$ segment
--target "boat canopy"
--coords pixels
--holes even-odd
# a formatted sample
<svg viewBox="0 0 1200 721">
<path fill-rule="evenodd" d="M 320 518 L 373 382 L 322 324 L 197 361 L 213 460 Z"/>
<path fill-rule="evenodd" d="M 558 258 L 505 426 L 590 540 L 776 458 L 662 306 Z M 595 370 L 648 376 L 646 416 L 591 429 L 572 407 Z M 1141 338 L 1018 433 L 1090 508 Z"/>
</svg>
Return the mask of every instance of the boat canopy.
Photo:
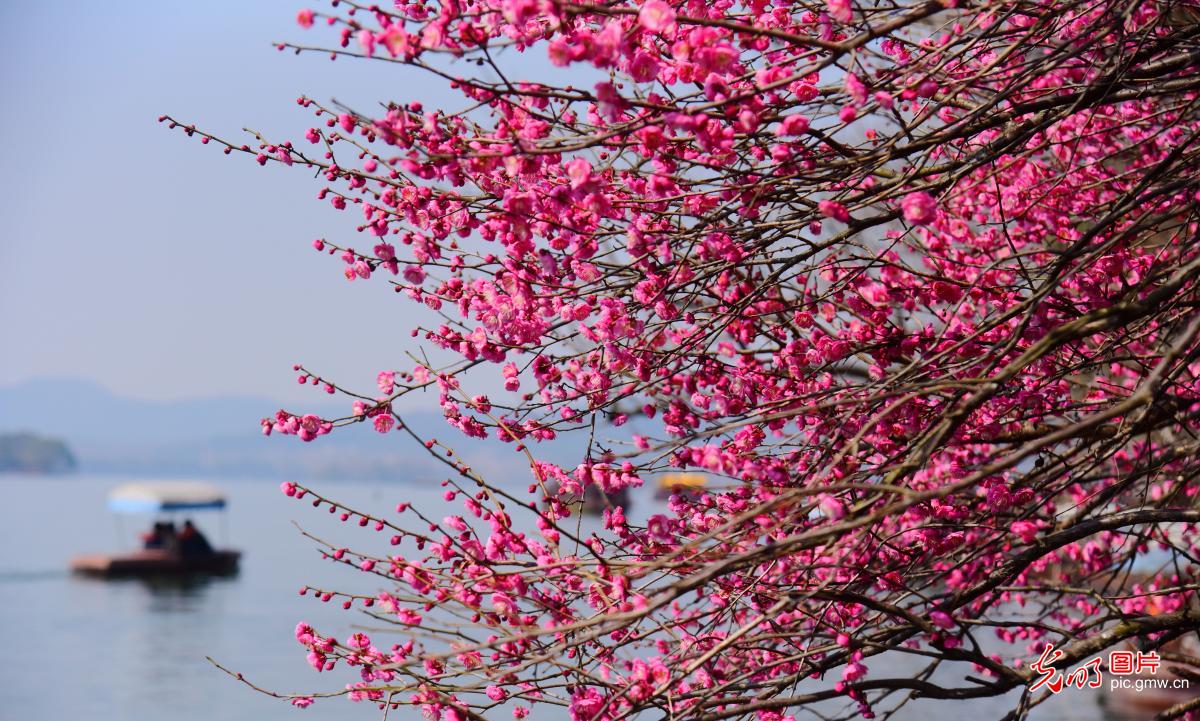
<svg viewBox="0 0 1200 721">
<path fill-rule="evenodd" d="M 109 493 L 108 504 L 110 510 L 120 513 L 150 513 L 168 511 L 222 509 L 226 506 L 226 495 L 218 488 L 210 484 L 198 482 L 173 481 L 131 483 L 120 486 Z"/>
</svg>

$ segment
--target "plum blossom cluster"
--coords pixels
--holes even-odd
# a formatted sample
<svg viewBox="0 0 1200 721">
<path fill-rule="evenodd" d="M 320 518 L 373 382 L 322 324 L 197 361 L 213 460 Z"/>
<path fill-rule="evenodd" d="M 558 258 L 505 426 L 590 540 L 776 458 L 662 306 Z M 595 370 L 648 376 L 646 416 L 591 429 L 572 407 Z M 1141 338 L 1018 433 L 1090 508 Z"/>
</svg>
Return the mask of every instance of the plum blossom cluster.
<svg viewBox="0 0 1200 721">
<path fill-rule="evenodd" d="M 298 99 L 314 120 L 302 140 L 237 144 L 167 117 L 172 126 L 264 165 L 298 166 L 318 176 L 318 199 L 352 218 L 344 238 L 314 241 L 349 281 L 389 283 L 414 314 L 406 329 L 439 357 L 405 361 L 354 392 L 303 371 L 298 380 L 348 397 L 343 419 L 279 413 L 262 428 L 308 440 L 355 422 L 405 434 L 446 465 L 444 509 L 397 508 L 394 516 L 351 510 L 290 482 L 283 491 L 382 535 L 357 550 L 322 546 L 326 559 L 370 575 L 379 592 L 304 591 L 394 626 L 395 639 L 327 636 L 302 623 L 295 636 L 322 674 L 355 669 L 342 695 L 390 709 L 410 704 L 443 721 L 529 715 L 536 706 L 581 721 L 652 718 L 789 720 L 811 703 L 831 718 L 881 717 L 913 697 L 967 700 L 1029 686 L 1028 660 L 1053 643 L 1070 663 L 1137 638 L 1150 647 L 1169 644 L 1200 622 L 1196 563 L 1200 554 L 1200 7 L 1190 0 L 860 1 L 649 0 L 593 4 L 545 0 L 400 0 L 388 8 L 335 0 L 328 9 L 301 11 L 300 27 L 332 33 L 331 56 L 371 58 L 444 82 L 462 107 L 433 109 L 410 97 L 359 110 Z M 399 421 L 395 401 L 427 388 L 454 432 L 499 443 L 529 465 L 526 479 L 495 478 Z M 614 504 L 592 530 L 576 519 L 571 501 L 591 488 L 613 495 L 669 472 L 701 473 L 708 483 L 635 521 Z M 577 463 L 546 461 L 550 443 L 578 449 Z"/>
<path fill-rule="evenodd" d="M 273 418 L 264 418 L 261 423 L 263 434 L 268 435 L 275 432 L 285 435 L 295 435 L 305 442 L 309 442 L 322 435 L 329 433 L 332 429 L 332 423 L 321 418 L 314 414 L 294 415 L 280 409 Z"/>
</svg>

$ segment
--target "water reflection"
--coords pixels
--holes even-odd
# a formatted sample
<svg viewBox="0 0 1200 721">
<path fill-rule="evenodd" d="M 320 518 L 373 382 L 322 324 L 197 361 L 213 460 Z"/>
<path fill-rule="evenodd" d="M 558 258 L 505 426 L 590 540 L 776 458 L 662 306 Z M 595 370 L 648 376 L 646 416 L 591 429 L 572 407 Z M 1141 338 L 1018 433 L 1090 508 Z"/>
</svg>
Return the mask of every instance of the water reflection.
<svg viewBox="0 0 1200 721">
<path fill-rule="evenodd" d="M 238 573 L 234 571 L 226 574 L 179 574 L 135 577 L 131 576 L 106 578 L 72 575 L 73 582 L 88 585 L 105 585 L 111 587 L 119 594 L 123 588 L 137 589 L 144 594 L 144 610 L 151 613 L 192 613 L 203 609 L 214 586 L 236 583 Z"/>
</svg>

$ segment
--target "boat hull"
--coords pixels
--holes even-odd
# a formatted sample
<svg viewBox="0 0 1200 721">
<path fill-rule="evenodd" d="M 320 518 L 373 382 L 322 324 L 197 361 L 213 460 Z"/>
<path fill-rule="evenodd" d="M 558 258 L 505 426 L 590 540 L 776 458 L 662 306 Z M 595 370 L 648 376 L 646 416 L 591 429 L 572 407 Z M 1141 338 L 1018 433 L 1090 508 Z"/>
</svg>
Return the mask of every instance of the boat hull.
<svg viewBox="0 0 1200 721">
<path fill-rule="evenodd" d="M 71 563 L 72 571 L 78 574 L 99 577 L 148 576 L 161 576 L 195 574 L 236 574 L 241 553 L 233 550 L 220 550 L 206 556 L 185 557 L 159 550 L 146 550 L 133 553 L 116 555 L 90 554 L 74 558 Z"/>
</svg>

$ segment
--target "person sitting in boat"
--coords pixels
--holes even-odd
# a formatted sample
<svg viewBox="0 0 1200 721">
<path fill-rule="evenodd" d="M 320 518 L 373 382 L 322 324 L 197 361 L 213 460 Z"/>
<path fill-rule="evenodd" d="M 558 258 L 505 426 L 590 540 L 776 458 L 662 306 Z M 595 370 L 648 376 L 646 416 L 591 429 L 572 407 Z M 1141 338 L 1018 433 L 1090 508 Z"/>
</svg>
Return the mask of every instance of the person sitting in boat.
<svg viewBox="0 0 1200 721">
<path fill-rule="evenodd" d="M 211 555 L 213 552 L 213 548 L 205 537 L 194 525 L 190 519 L 184 521 L 184 525 L 178 537 L 178 546 L 180 554 L 184 557 L 195 557 Z"/>
<path fill-rule="evenodd" d="M 162 534 L 161 523 L 156 522 L 149 532 L 141 533 L 141 539 L 143 544 L 143 548 L 147 550 L 161 548 L 162 544 Z"/>
<path fill-rule="evenodd" d="M 172 550 L 176 540 L 176 533 L 173 522 L 156 522 L 149 533 L 143 534 L 143 545 L 146 550 L 159 549 Z"/>
</svg>

